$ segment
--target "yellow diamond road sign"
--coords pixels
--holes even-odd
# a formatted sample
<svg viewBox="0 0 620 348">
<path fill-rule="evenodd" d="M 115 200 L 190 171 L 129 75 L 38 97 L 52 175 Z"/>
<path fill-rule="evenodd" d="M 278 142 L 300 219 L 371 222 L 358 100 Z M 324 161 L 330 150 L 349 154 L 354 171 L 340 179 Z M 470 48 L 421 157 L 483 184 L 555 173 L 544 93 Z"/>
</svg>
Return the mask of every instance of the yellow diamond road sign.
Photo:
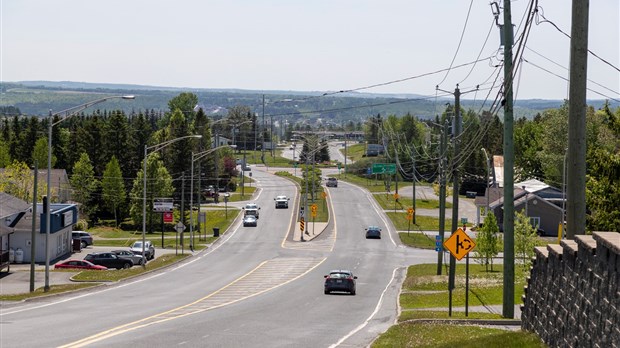
<svg viewBox="0 0 620 348">
<path fill-rule="evenodd" d="M 444 247 L 449 250 L 452 255 L 458 260 L 461 260 L 465 256 L 472 250 L 473 250 L 476 244 L 460 227 L 444 242 Z"/>
</svg>

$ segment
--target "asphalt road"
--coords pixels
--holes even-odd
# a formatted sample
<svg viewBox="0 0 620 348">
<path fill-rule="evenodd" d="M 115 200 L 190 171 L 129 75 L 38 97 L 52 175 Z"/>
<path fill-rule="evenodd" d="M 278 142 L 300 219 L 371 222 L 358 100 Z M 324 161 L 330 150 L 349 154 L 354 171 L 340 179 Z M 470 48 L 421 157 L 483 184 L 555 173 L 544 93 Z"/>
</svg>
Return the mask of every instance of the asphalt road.
<svg viewBox="0 0 620 348">
<path fill-rule="evenodd" d="M 261 207 L 258 227 L 241 227 L 237 225 L 210 248 L 182 264 L 159 272 L 91 291 L 41 299 L 3 308 L 0 317 L 0 347 L 63 346 L 69 347 L 127 345 L 139 347 L 190 346 L 239 347 L 300 347 L 365 346 L 394 323 L 397 313 L 397 297 L 407 264 L 436 261 L 436 254 L 431 251 L 415 250 L 397 245 L 395 233 L 368 193 L 345 183 L 328 190 L 334 214 L 327 229 L 318 237 L 306 243 L 292 241 L 290 230 L 295 222 L 297 197 L 294 184 L 289 181 L 255 169 L 253 177 L 261 188 L 255 200 Z M 349 268 L 359 277 L 356 296 L 322 294 L 323 275 L 336 268 Z M 378 225 L 385 231 L 381 240 L 365 240 L 363 228 L 369 224 Z M 290 209 L 274 209 L 273 197 L 283 194 L 292 197 Z"/>
</svg>

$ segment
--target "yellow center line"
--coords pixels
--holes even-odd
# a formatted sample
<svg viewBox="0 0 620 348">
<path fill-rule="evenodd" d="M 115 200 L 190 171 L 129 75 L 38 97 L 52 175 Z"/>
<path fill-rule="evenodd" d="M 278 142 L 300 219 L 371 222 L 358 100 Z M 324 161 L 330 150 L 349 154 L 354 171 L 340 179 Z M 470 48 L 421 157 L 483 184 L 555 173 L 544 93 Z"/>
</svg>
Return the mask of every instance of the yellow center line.
<svg viewBox="0 0 620 348">
<path fill-rule="evenodd" d="M 297 279 L 310 272 L 324 262 L 326 258 L 318 260 L 314 259 L 300 259 L 283 258 L 265 261 L 261 263 L 249 272 L 218 290 L 206 296 L 188 304 L 181 306 L 135 321 L 106 330 L 99 333 L 60 347 L 83 347 L 106 339 L 115 336 L 156 324 L 184 317 L 190 315 L 225 306 L 256 296 L 289 283 Z M 282 271 L 282 267 L 293 264 L 294 268 L 285 269 L 292 274 L 286 274 L 287 281 L 282 282 L 276 278 L 272 285 L 268 279 L 261 282 L 250 280 L 251 284 L 251 288 L 243 290 L 248 294 L 245 296 L 237 297 L 231 300 L 223 293 L 237 285 L 244 288 L 244 280 L 253 276 L 261 277 L 260 271 L 264 269 L 266 274 L 277 274 L 271 269 Z M 219 300 L 212 304 L 204 303 L 220 294 L 225 295 Z M 293 273 L 301 272 L 295 276 Z M 231 289 L 234 293 L 237 290 Z M 263 286 L 267 283 L 267 287 Z"/>
</svg>

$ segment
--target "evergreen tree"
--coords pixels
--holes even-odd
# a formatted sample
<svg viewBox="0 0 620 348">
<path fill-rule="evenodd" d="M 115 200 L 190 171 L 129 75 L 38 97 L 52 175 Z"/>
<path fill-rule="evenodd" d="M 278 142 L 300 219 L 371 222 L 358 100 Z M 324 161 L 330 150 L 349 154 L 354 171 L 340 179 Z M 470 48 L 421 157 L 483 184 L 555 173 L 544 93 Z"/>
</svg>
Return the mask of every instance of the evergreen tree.
<svg viewBox="0 0 620 348">
<path fill-rule="evenodd" d="M 103 127 L 105 150 L 105 155 L 101 157 L 108 162 L 115 156 L 117 163 L 129 163 L 130 155 L 136 151 L 131 148 L 132 144 L 129 140 L 129 126 L 128 121 L 125 115 L 122 111 L 113 111 L 105 121 Z M 124 166 L 121 169 L 122 173 L 122 177 L 129 177 L 134 176 L 135 170 L 134 172 L 130 166 Z"/>
<path fill-rule="evenodd" d="M 22 150 L 22 142 L 21 140 L 23 136 L 22 131 L 22 124 L 18 116 L 14 116 L 11 123 L 11 134 L 12 132 L 9 148 L 9 153 L 11 158 L 18 161 L 22 162 L 26 162 L 24 159 L 24 154 Z"/>
</svg>

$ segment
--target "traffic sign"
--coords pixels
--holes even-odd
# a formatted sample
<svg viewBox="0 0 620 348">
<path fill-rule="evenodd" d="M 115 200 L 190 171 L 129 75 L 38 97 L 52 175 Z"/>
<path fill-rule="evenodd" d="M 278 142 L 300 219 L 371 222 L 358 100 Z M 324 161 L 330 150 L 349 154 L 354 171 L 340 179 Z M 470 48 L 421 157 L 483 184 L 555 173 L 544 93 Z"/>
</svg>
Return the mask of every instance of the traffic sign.
<svg viewBox="0 0 620 348">
<path fill-rule="evenodd" d="M 153 201 L 153 212 L 157 212 L 161 213 L 166 212 L 172 212 L 173 210 L 173 198 L 155 198 Z"/>
<path fill-rule="evenodd" d="M 177 233 L 182 233 L 186 228 L 186 227 L 182 222 L 178 222 L 175 226 Z"/>
<path fill-rule="evenodd" d="M 400 196 L 399 195 L 398 193 L 394 193 L 393 196 L 395 200 L 398 200 Z"/>
<path fill-rule="evenodd" d="M 392 174 L 396 173 L 396 166 L 397 165 L 393 164 L 374 163 L 372 166 L 372 174 Z"/>
<path fill-rule="evenodd" d="M 314 219 L 316 217 L 317 213 L 317 206 L 316 204 L 312 204 L 311 207 L 311 215 Z"/>
<path fill-rule="evenodd" d="M 322 194 L 321 195 L 324 200 L 327 196 L 326 192 L 324 191 L 320 193 Z"/>
<path fill-rule="evenodd" d="M 413 215 L 415 211 L 412 207 L 409 207 L 407 210 L 407 214 L 409 215 Z"/>
<path fill-rule="evenodd" d="M 164 211 L 163 216 L 164 223 L 169 223 L 173 222 L 173 213 L 171 212 L 165 212 Z"/>
<path fill-rule="evenodd" d="M 449 250 L 452 255 L 458 260 L 460 260 L 475 248 L 475 243 L 460 227 L 444 242 L 444 247 Z"/>
<path fill-rule="evenodd" d="M 440 235 L 436 235 L 435 238 L 435 251 L 439 252 L 442 251 L 442 237 Z"/>
<path fill-rule="evenodd" d="M 303 233 L 305 226 L 305 222 L 303 216 L 300 220 L 300 229 Z"/>
</svg>

